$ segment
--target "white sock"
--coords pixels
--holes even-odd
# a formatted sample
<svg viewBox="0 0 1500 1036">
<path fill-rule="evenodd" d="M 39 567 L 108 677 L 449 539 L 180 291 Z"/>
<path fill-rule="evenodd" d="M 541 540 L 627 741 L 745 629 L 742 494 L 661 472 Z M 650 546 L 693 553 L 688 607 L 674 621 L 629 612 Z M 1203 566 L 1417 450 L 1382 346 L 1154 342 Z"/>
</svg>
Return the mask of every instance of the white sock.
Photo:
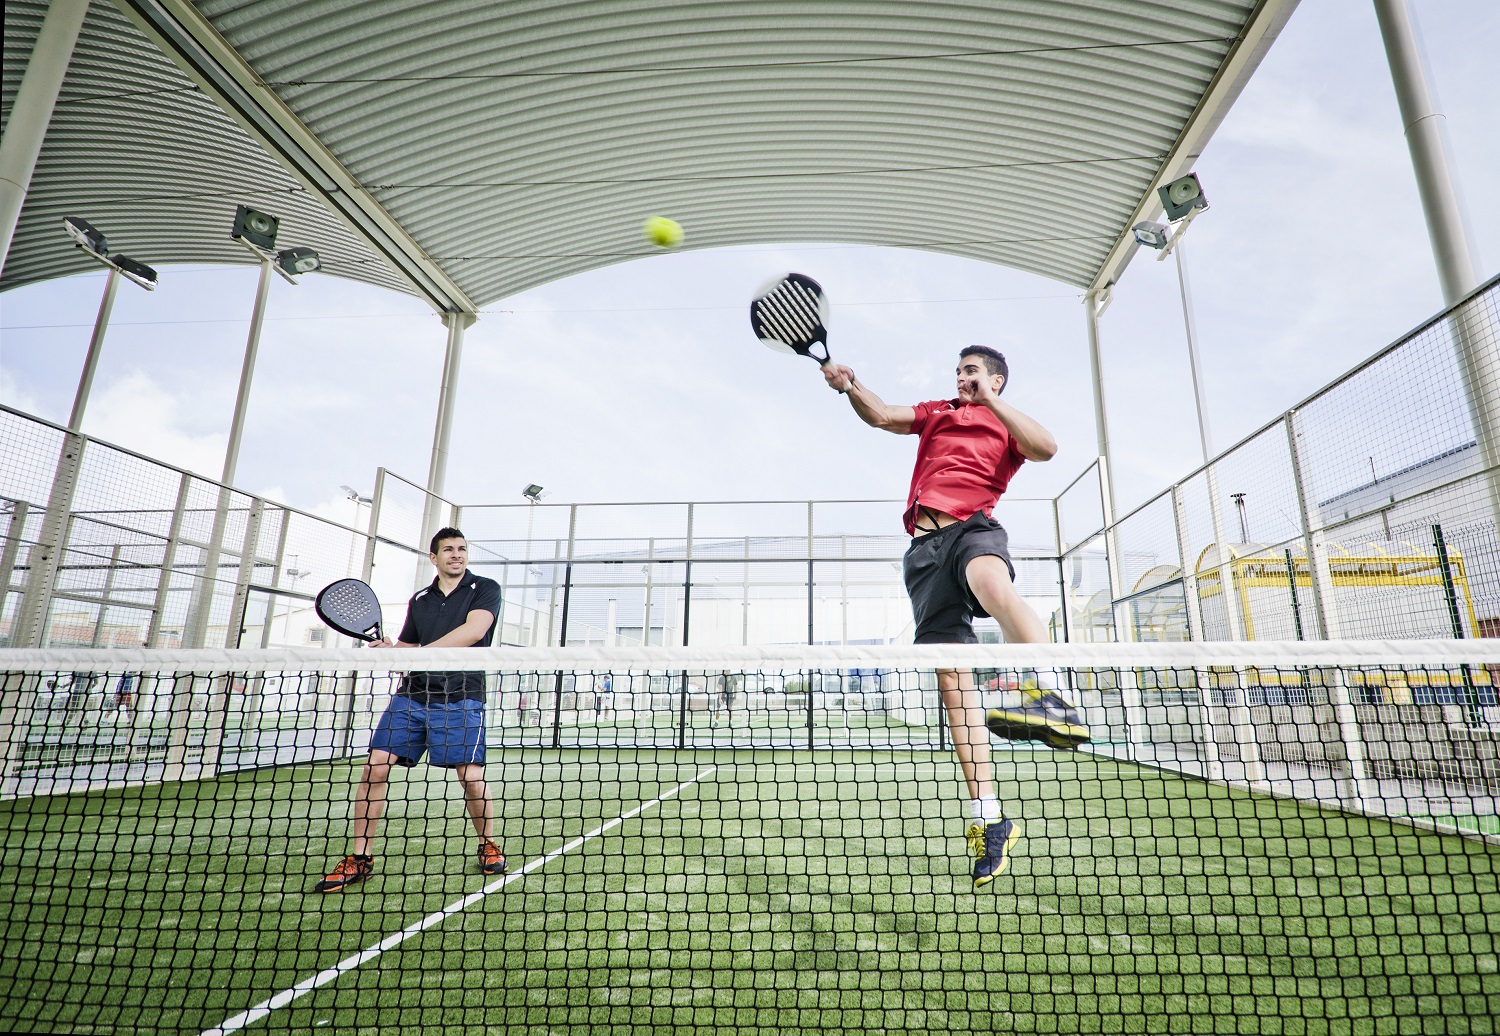
<svg viewBox="0 0 1500 1036">
<path fill-rule="evenodd" d="M 986 825 L 997 822 L 1001 819 L 1002 813 L 1001 806 L 996 796 L 992 795 L 977 799 L 971 800 L 971 816 L 974 821 Z"/>
<path fill-rule="evenodd" d="M 1059 689 L 1058 673 L 1054 670 L 1048 669 L 1043 669 L 1037 671 L 1037 685 L 1039 690 L 1046 691 L 1055 691 Z"/>
</svg>

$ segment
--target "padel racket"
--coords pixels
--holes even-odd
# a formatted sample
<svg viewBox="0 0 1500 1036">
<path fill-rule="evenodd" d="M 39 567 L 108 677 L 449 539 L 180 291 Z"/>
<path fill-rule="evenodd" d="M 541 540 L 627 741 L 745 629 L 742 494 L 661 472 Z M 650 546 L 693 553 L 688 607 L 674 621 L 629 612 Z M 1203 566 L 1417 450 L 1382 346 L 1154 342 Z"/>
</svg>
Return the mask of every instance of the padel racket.
<svg viewBox="0 0 1500 1036">
<path fill-rule="evenodd" d="M 831 359 L 827 344 L 829 309 L 828 301 L 820 285 L 810 277 L 797 273 L 789 273 L 764 284 L 751 303 L 750 312 L 752 328 L 761 341 L 770 348 L 809 357 L 826 367 Z M 812 348 L 821 345 L 821 356 Z"/>
<path fill-rule="evenodd" d="M 375 642 L 383 639 L 381 606 L 372 588 L 361 580 L 350 578 L 331 583 L 320 591 L 315 600 L 315 611 L 323 622 L 337 632 L 367 642 Z"/>
</svg>

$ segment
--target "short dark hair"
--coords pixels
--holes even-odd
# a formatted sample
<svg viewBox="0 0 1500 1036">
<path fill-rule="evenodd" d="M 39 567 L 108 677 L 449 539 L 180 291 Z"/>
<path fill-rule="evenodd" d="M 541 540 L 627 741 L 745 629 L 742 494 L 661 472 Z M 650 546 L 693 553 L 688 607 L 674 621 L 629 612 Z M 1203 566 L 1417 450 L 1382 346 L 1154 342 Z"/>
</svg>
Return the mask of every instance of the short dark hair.
<svg viewBox="0 0 1500 1036">
<path fill-rule="evenodd" d="M 1009 380 L 1007 361 L 1001 352 L 990 347 L 975 344 L 967 346 L 961 351 L 959 359 L 972 355 L 977 355 L 983 357 L 985 366 L 991 376 L 999 375 L 1007 379 L 1001 389 L 1002 393 Z"/>
<path fill-rule="evenodd" d="M 434 535 L 430 543 L 430 554 L 437 554 L 440 542 L 447 539 L 466 539 L 463 533 L 455 527 L 445 527 L 438 530 Z"/>
</svg>

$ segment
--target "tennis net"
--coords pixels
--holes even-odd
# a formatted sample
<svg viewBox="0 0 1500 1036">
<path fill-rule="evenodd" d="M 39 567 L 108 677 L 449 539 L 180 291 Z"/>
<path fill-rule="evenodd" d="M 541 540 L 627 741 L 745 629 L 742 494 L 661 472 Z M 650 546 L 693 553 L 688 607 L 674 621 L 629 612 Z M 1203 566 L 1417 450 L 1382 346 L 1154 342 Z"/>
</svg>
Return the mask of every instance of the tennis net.
<svg viewBox="0 0 1500 1036">
<path fill-rule="evenodd" d="M 1001 646 L 224 651 L 11 651 L 0 654 L 0 821 L 4 826 L 0 1023 L 17 1030 L 91 1032 L 234 1032 L 244 1028 L 532 1032 L 1071 1031 L 1249 1032 L 1480 1031 L 1500 1012 L 1500 762 L 1500 644 L 1451 641 Z"/>
</svg>

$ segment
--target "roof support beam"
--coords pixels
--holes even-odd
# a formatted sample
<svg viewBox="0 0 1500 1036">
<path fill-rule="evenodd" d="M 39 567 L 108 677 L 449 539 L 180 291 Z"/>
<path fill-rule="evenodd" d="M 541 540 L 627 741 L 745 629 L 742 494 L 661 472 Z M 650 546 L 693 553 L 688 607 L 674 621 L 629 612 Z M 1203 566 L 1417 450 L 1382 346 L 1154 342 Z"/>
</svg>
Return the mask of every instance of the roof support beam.
<svg viewBox="0 0 1500 1036">
<path fill-rule="evenodd" d="M 20 84 L 0 144 L 0 271 L 4 265 L 55 105 L 89 6 L 89 0 L 55 0 L 49 6 Z"/>
<path fill-rule="evenodd" d="M 1230 50 L 1213 81 L 1161 166 L 1151 188 L 1146 192 L 1101 266 L 1089 289 L 1100 293 L 1117 282 L 1139 247 L 1130 228 L 1140 221 L 1154 219 L 1163 211 L 1156 190 L 1191 170 L 1208 142 L 1276 39 L 1297 6 L 1298 0 L 1262 0 L 1246 24 L 1242 35 Z"/>
<path fill-rule="evenodd" d="M 476 314 L 477 306 L 390 214 L 363 189 L 359 182 L 272 90 L 265 86 L 253 70 L 188 0 L 116 0 L 121 9 L 171 58 L 271 154 L 413 286 L 414 290 L 442 313 Z"/>
</svg>

